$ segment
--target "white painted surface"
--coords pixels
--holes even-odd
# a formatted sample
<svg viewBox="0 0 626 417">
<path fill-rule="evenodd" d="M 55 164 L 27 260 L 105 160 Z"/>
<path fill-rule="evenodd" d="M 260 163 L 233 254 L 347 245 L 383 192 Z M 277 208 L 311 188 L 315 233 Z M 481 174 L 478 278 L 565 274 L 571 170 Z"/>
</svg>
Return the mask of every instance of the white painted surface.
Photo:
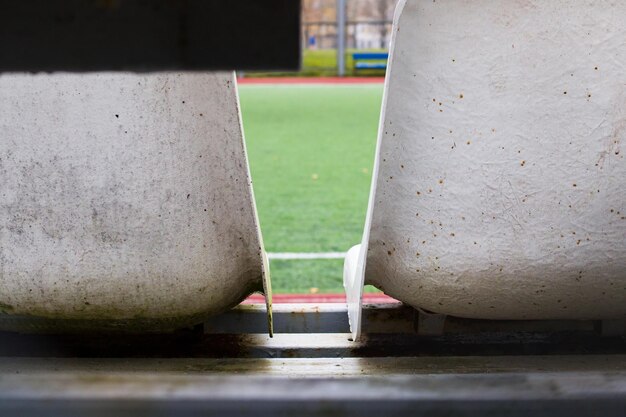
<svg viewBox="0 0 626 417">
<path fill-rule="evenodd" d="M 379 123 L 379 133 L 376 148 L 368 206 L 361 244 L 352 247 L 348 252 L 344 262 L 343 280 L 347 304 L 349 321 L 352 338 L 355 342 L 361 335 L 361 310 L 365 280 L 365 273 L 367 256 L 377 184 L 377 180 L 380 168 L 381 134 L 383 130 L 386 109 L 389 98 L 389 86 L 390 78 L 386 75 L 382 102 L 382 106 Z M 407 0 L 398 0 L 394 14 L 394 22 L 392 32 L 392 41 L 390 45 L 389 58 L 387 73 L 390 71 L 389 64 L 395 53 L 397 31 L 395 31 Z"/>
<path fill-rule="evenodd" d="M 0 267 L 0 307 L 6 313 L 48 318 L 98 320 L 186 322 L 233 307 L 252 291 L 261 291 L 264 272 L 261 241 L 252 194 L 235 83 L 233 74 L 184 74 L 166 73 L 150 75 L 126 74 L 76 74 L 0 75 Z"/>
<path fill-rule="evenodd" d="M 374 185 L 364 240 L 367 251 L 366 282 L 415 307 L 456 316 L 492 319 L 603 318 L 626 317 L 626 166 L 624 145 L 626 124 L 626 3 L 610 1 L 517 1 L 409 0 L 400 3 L 394 31 L 395 39 L 387 78 Z"/>
</svg>

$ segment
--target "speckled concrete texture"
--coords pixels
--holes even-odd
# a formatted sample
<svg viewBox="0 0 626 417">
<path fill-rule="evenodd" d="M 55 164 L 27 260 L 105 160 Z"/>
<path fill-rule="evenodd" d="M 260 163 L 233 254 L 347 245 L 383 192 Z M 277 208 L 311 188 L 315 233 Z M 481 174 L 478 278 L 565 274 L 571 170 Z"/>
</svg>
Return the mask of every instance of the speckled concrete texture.
<svg viewBox="0 0 626 417">
<path fill-rule="evenodd" d="M 149 74 L 103 73 L 99 74 L 0 74 L 0 309 L 8 314 L 60 319 L 134 321 L 163 320 L 169 322 L 216 313 L 236 304 L 253 291 L 262 290 L 262 247 L 249 177 L 234 74 L 172 73 Z"/>
<path fill-rule="evenodd" d="M 394 28 L 395 36 L 386 88 L 377 159 L 378 173 L 370 205 L 371 235 L 365 239 L 368 246 L 365 280 L 410 305 L 438 313 L 473 318 L 500 319 L 589 319 L 626 317 L 626 148 L 626 3 L 611 1 L 557 1 L 553 0 L 467 1 L 409 0 L 403 3 Z"/>
</svg>

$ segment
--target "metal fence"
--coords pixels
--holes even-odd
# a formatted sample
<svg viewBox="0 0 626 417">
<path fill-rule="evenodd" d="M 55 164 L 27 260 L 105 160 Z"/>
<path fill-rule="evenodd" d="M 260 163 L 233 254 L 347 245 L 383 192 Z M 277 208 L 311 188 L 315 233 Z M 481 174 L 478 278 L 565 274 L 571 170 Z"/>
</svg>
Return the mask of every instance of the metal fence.
<svg viewBox="0 0 626 417">
<path fill-rule="evenodd" d="M 346 22 L 345 37 L 346 35 L 346 47 L 356 49 L 388 49 L 391 36 L 392 21 L 382 20 L 356 20 Z M 303 23 L 302 30 L 303 49 L 337 49 L 338 45 L 338 26 L 337 22 L 331 21 L 312 21 Z"/>
</svg>

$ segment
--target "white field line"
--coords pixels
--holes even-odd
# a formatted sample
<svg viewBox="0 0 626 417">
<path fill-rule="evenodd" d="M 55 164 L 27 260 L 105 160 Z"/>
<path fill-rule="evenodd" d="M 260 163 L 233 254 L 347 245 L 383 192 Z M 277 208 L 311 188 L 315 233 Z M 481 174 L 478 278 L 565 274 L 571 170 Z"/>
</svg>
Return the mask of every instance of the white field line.
<svg viewBox="0 0 626 417">
<path fill-rule="evenodd" d="M 346 253 L 344 252 L 324 252 L 320 253 L 267 253 L 269 260 L 309 260 L 332 259 L 345 259 Z"/>
<path fill-rule="evenodd" d="M 245 88 L 258 88 L 262 87 L 281 88 L 287 88 L 291 87 L 302 88 L 328 87 L 339 88 L 351 88 L 355 87 L 359 88 L 366 87 L 378 88 L 382 88 L 384 84 L 382 83 L 370 83 L 372 82 L 356 83 L 343 84 L 328 82 L 330 83 L 304 83 L 300 84 L 294 83 L 273 83 L 243 84 L 238 84 L 238 89 Z"/>
</svg>

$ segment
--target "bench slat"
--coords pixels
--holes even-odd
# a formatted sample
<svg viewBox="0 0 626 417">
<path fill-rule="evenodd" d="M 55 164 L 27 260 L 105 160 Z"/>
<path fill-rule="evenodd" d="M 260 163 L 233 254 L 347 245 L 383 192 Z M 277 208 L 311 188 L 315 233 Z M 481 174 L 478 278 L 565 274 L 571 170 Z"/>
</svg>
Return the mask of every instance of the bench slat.
<svg viewBox="0 0 626 417">
<path fill-rule="evenodd" d="M 354 60 L 387 60 L 388 58 L 388 53 L 369 53 L 362 52 L 358 53 L 353 53 L 352 55 Z"/>
<path fill-rule="evenodd" d="M 355 69 L 386 69 L 387 65 L 384 63 L 370 63 L 360 62 L 355 64 Z"/>
</svg>

